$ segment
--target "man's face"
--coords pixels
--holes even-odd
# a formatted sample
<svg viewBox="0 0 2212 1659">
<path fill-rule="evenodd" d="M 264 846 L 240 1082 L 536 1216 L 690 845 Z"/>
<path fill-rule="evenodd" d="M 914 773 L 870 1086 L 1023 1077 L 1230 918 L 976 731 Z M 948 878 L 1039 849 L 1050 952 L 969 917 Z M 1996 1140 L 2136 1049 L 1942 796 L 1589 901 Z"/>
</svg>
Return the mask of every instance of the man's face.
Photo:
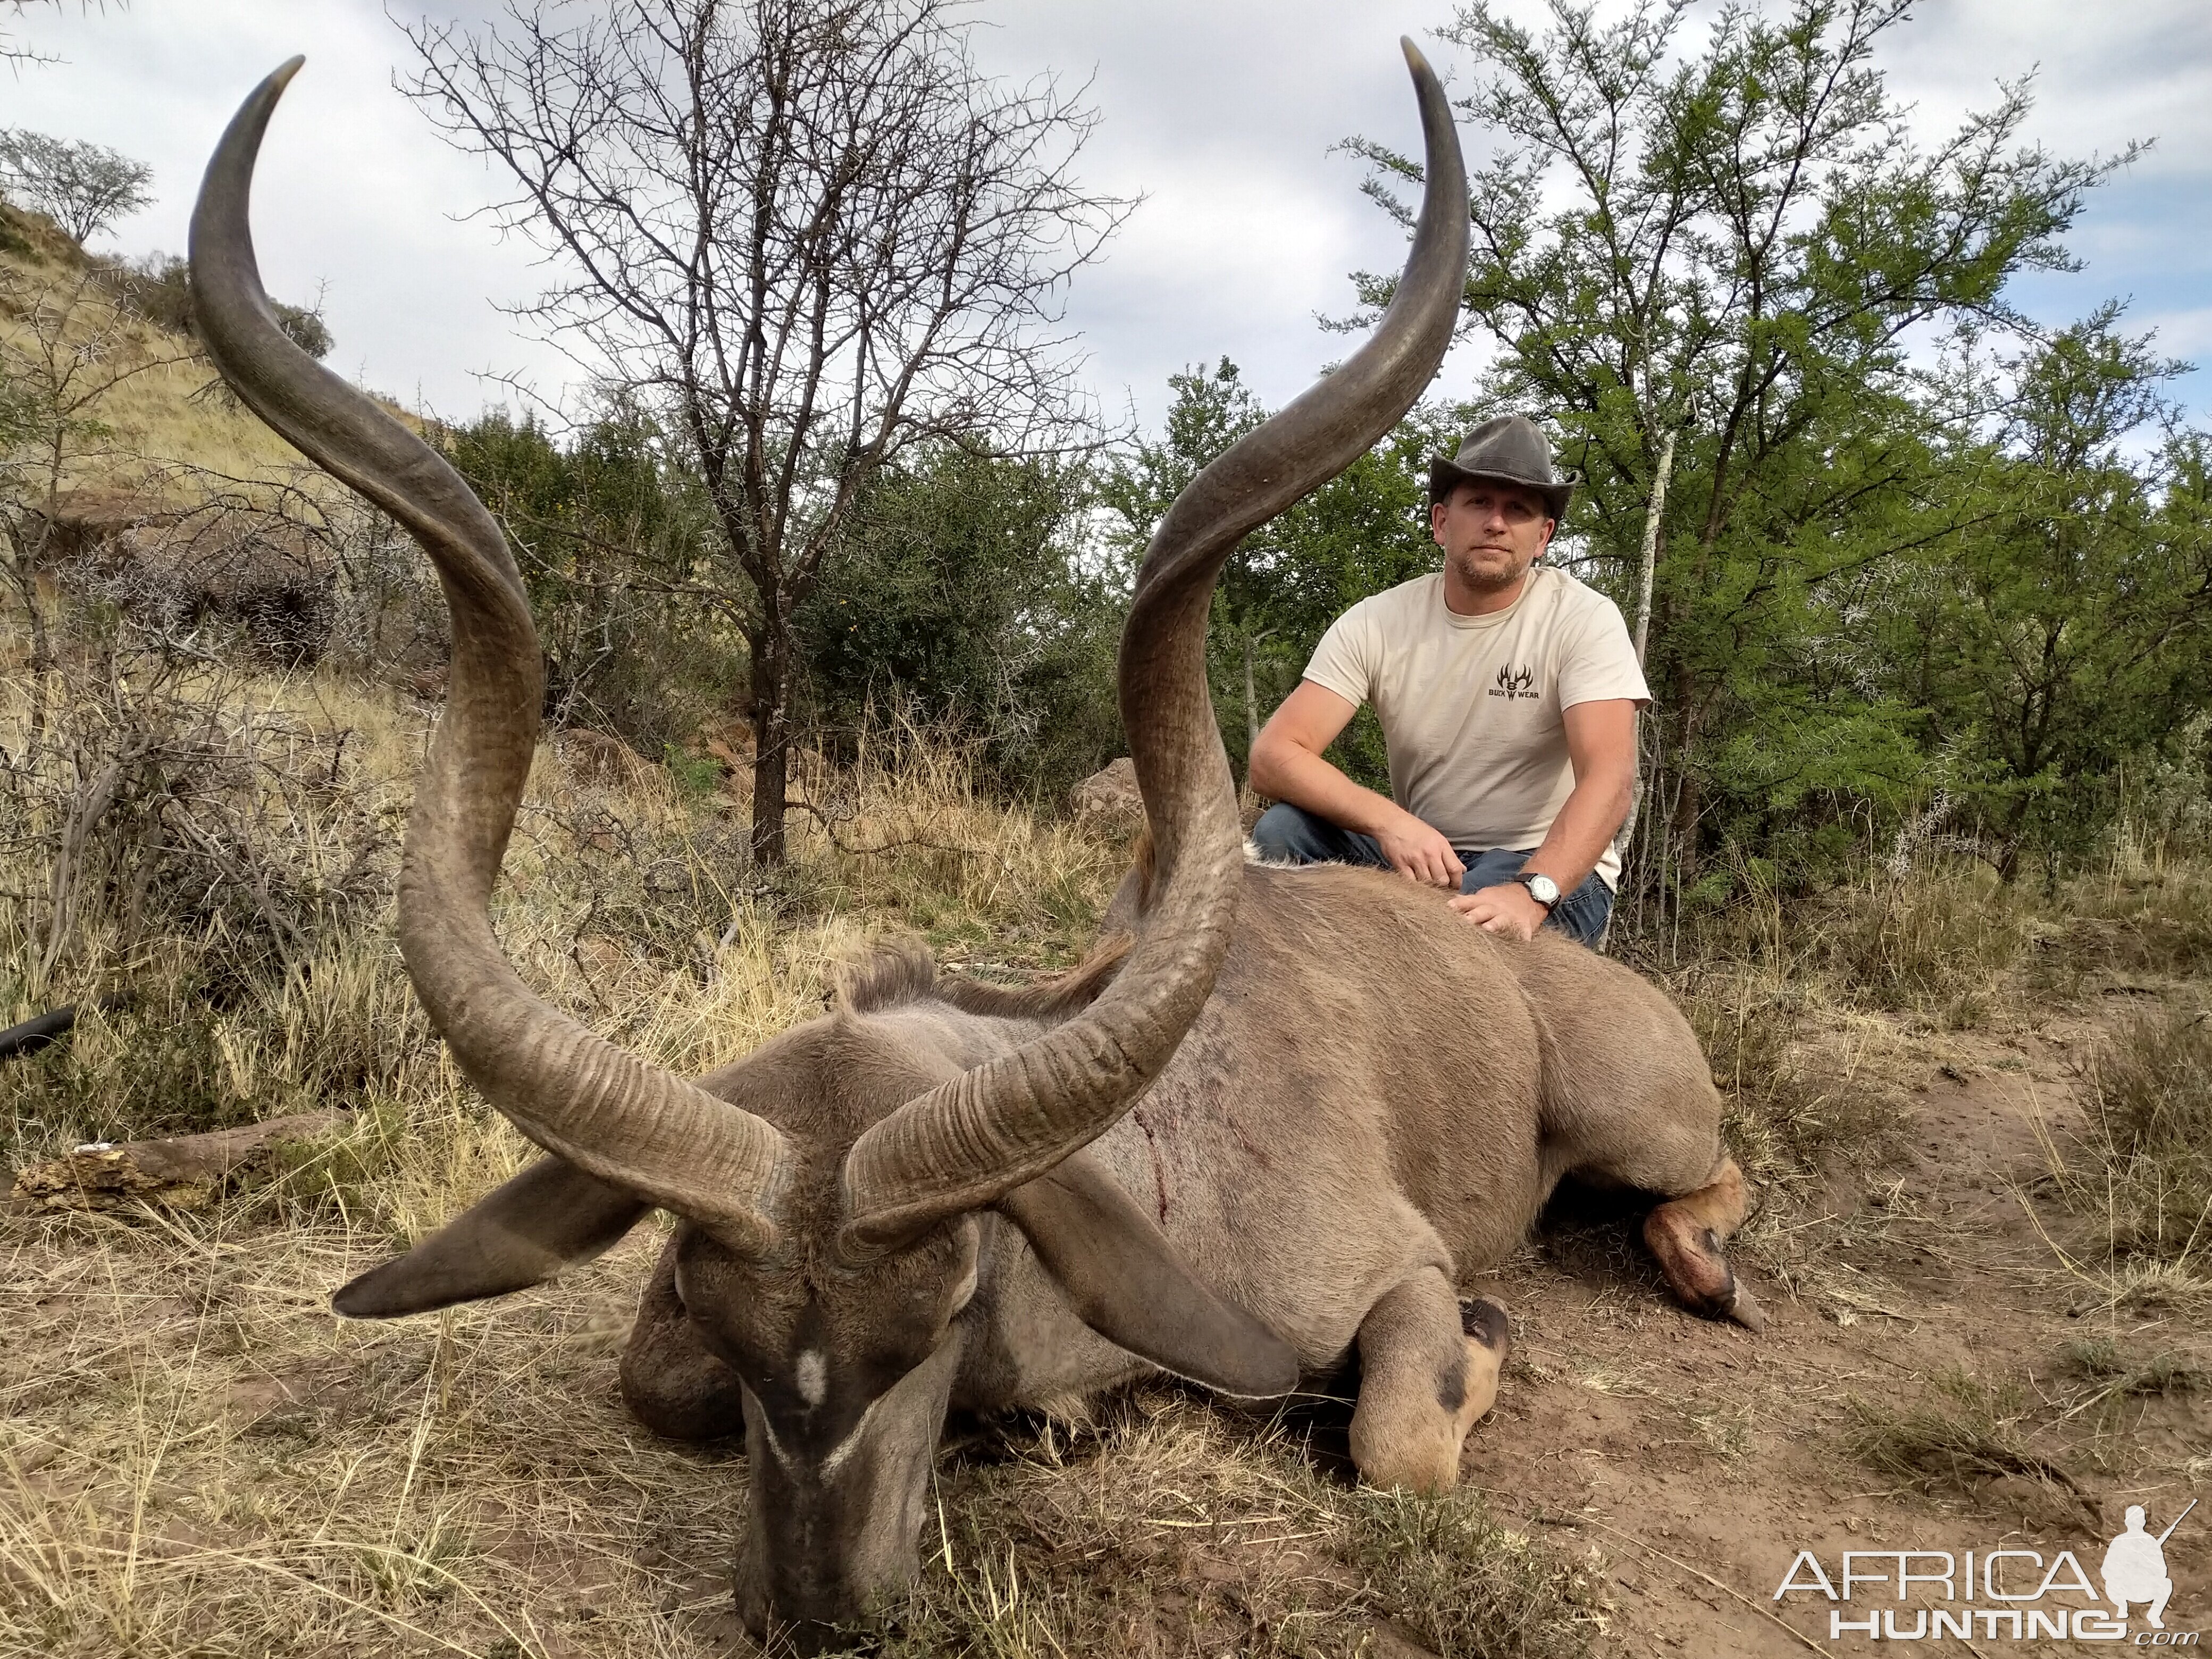
<svg viewBox="0 0 2212 1659">
<path fill-rule="evenodd" d="M 1432 506 L 1432 533 L 1454 572 L 1467 587 L 1483 592 L 1501 590 L 1516 583 L 1546 548 L 1555 527 L 1545 499 L 1533 489 L 1486 481 L 1460 483 L 1449 498 Z"/>
</svg>

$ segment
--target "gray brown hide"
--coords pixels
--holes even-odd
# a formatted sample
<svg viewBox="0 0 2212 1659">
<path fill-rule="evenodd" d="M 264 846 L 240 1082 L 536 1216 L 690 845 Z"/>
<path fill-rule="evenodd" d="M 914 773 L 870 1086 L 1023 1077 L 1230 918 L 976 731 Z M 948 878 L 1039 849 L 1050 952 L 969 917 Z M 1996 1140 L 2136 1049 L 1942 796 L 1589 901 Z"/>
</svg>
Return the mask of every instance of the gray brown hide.
<svg viewBox="0 0 2212 1659">
<path fill-rule="evenodd" d="M 1513 1246 L 1557 1180 L 1572 1171 L 1662 1196 L 1646 1233 L 1679 1294 L 1700 1311 L 1757 1318 L 1720 1254 L 1742 1192 L 1717 1143 L 1718 1103 L 1693 1037 L 1666 1000 L 1628 971 L 1561 939 L 1504 944 L 1458 920 L 1437 894 L 1373 872 L 1248 868 L 1204 670 L 1206 615 L 1218 569 L 1243 536 L 1346 466 L 1388 432 L 1430 381 L 1458 316 L 1468 232 L 1461 156 L 1441 86 L 1408 43 L 1425 136 L 1428 189 L 1399 293 L 1372 337 L 1332 374 L 1206 469 L 1163 519 L 1140 573 L 1121 647 L 1121 707 L 1148 820 L 1148 853 L 1109 919 L 1124 933 L 1063 984 L 1018 994 L 938 980 L 923 954 L 889 951 L 848 987 L 839 1007 L 696 1083 L 660 1072 L 594 1036 L 524 987 L 501 954 L 485 910 L 538 738 L 539 655 L 519 578 L 496 525 L 442 460 L 283 338 L 260 287 L 246 221 L 253 156 L 295 59 L 248 99 L 211 161 L 191 230 L 195 304 L 210 352 L 239 395 L 296 446 L 404 522 L 436 563 L 454 624 L 448 705 L 418 787 L 398 896 L 400 945 L 416 990 L 465 1073 L 550 1157 L 414 1250 L 341 1290 L 341 1313 L 388 1317 L 520 1288 L 608 1247 L 654 1206 L 683 1220 L 647 1290 L 623 1375 L 640 1417 L 676 1435 L 746 1431 L 751 1476 L 736 1592 L 748 1619 L 816 1646 L 912 1581 L 932 1461 L 947 1409 L 1061 1405 L 1160 1368 L 1231 1394 L 1267 1398 L 1360 1361 L 1352 1450 L 1366 1479 L 1437 1490 L 1455 1480 L 1463 1437 L 1494 1395 L 1503 1334 L 1495 1309 L 1464 1335 L 1455 1285 Z"/>
</svg>

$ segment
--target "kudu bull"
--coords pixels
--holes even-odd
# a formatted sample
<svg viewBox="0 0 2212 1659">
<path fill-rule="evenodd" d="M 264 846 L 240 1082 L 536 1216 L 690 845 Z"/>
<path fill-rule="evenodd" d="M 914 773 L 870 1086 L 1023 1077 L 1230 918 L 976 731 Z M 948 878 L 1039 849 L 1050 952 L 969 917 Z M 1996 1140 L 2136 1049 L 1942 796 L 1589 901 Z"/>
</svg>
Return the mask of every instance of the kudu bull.
<svg viewBox="0 0 2212 1659">
<path fill-rule="evenodd" d="M 1162 520 L 1139 575 L 1119 657 L 1121 707 L 1149 819 L 1149 848 L 1108 916 L 1128 935 L 1055 986 L 1016 992 L 939 979 L 920 951 L 887 951 L 846 986 L 839 1006 L 694 1083 L 602 1042 L 528 990 L 502 956 L 486 910 L 538 738 L 541 661 L 520 580 L 496 523 L 442 459 L 283 337 L 259 284 L 246 222 L 252 166 L 295 59 L 254 91 L 210 161 L 191 232 L 198 325 L 227 380 L 276 430 L 409 527 L 436 565 L 453 620 L 449 702 L 417 787 L 398 896 L 399 943 L 415 987 L 459 1064 L 494 1106 L 550 1154 L 420 1246 L 339 1291 L 339 1312 L 384 1318 L 520 1290 L 608 1248 L 657 1205 L 682 1219 L 650 1282 L 622 1372 L 627 1400 L 647 1425 L 684 1437 L 746 1432 L 750 1507 L 738 1595 L 750 1621 L 787 1620 L 814 1638 L 912 1580 L 933 1456 L 947 1410 L 1060 1405 L 1160 1369 L 1235 1395 L 1270 1397 L 1359 1363 L 1351 1449 L 1366 1479 L 1433 1490 L 1453 1484 L 1465 1436 L 1493 1400 L 1504 1331 L 1494 1304 L 1463 1322 L 1455 1282 L 1508 1252 L 1566 1174 L 1657 1195 L 1645 1233 L 1676 1293 L 1697 1310 L 1759 1322 L 1720 1249 L 1741 1212 L 1742 1183 L 1717 1142 L 1719 1103 L 1695 1039 L 1664 998 L 1630 971 L 1561 939 L 1503 942 L 1458 919 L 1437 894 L 1373 871 L 1249 866 L 1205 676 L 1204 639 L 1214 577 L 1239 538 L 1348 465 L 1393 426 L 1431 379 L 1454 329 L 1469 234 L 1462 162 L 1441 87 L 1408 42 L 1426 141 L 1427 191 L 1400 290 L 1371 338 L 1343 366 L 1203 471 Z"/>
</svg>

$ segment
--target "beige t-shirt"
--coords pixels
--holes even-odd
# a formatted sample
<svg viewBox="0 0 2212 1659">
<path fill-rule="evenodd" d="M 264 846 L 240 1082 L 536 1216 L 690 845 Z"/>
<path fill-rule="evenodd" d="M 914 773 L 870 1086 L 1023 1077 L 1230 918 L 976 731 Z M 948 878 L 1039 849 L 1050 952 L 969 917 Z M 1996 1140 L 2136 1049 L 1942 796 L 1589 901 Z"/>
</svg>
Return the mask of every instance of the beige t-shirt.
<svg viewBox="0 0 2212 1659">
<path fill-rule="evenodd" d="M 1386 737 L 1394 799 L 1461 849 L 1534 849 L 1541 842 L 1574 786 L 1563 709 L 1589 700 L 1650 697 L 1621 614 L 1613 601 L 1553 566 L 1537 564 L 1512 605 L 1486 616 L 1460 616 L 1445 605 L 1442 573 L 1421 577 L 1362 600 L 1336 620 L 1320 641 L 1304 676 L 1354 703 L 1372 703 Z M 1608 845 L 1596 870 L 1609 888 L 1617 886 L 1620 860 Z"/>
</svg>

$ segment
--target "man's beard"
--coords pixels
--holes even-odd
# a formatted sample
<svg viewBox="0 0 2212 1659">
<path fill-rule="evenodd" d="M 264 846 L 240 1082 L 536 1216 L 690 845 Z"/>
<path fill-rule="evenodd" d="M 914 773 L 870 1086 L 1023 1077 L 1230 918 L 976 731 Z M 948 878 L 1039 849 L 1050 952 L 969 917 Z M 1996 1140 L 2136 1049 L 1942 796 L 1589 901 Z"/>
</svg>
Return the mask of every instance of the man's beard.
<svg viewBox="0 0 2212 1659">
<path fill-rule="evenodd" d="M 1533 563 L 1522 565 L 1514 556 L 1508 556 L 1510 562 L 1501 568 L 1477 567 L 1474 562 L 1474 555 L 1468 555 L 1454 561 L 1456 572 L 1464 585 L 1473 591 L 1483 592 L 1499 592 L 1520 580 Z"/>
</svg>

